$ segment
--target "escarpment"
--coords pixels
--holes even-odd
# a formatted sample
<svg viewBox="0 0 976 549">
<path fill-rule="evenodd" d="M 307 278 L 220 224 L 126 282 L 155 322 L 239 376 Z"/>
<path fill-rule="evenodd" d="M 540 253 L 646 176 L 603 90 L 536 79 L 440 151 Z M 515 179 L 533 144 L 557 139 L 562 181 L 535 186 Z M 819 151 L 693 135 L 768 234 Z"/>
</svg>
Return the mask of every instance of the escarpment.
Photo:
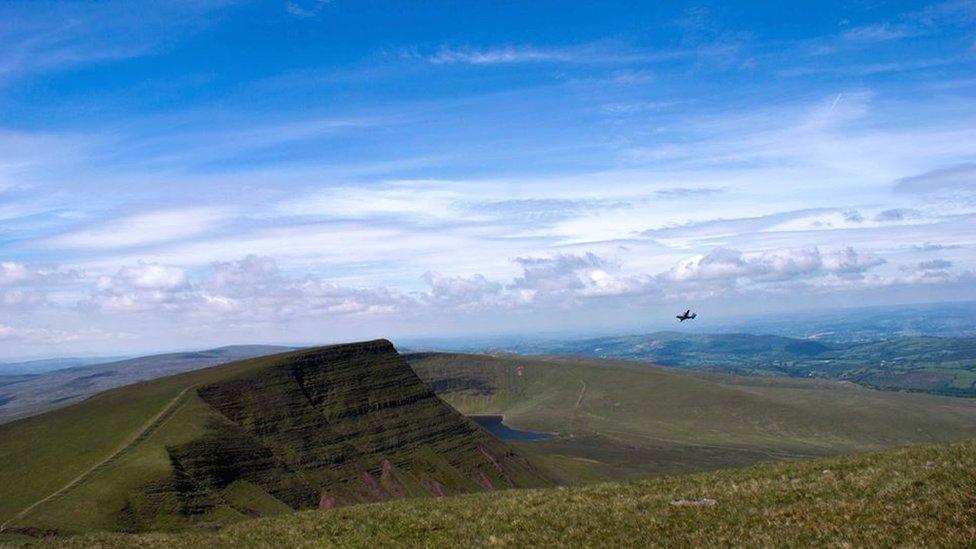
<svg viewBox="0 0 976 549">
<path fill-rule="evenodd" d="M 260 368 L 253 368 L 197 388 L 197 396 L 218 414 L 207 422 L 201 436 L 187 443 L 166 447 L 173 466 L 173 479 L 166 484 L 182 504 L 177 507 L 182 514 L 206 513 L 221 505 L 228 487 L 245 483 L 293 509 L 336 506 L 404 497 L 435 496 L 512 487 L 546 486 L 552 483 L 548 476 L 528 463 L 515 449 L 496 439 L 443 402 L 409 367 L 389 341 L 376 341 L 319 348 L 281 356 Z"/>
</svg>

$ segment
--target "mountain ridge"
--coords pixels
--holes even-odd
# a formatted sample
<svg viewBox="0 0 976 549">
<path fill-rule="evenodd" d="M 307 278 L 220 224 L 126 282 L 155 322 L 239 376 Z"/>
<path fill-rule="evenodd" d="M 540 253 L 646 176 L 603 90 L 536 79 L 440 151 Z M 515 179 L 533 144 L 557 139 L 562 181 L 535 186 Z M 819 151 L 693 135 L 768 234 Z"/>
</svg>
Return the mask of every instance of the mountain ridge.
<svg viewBox="0 0 976 549">
<path fill-rule="evenodd" d="M 7 460 L 5 488 L 0 488 L 0 521 L 9 522 L 11 528 L 33 528 L 68 533 L 96 529 L 135 531 L 213 526 L 301 509 L 326 508 L 406 497 L 430 497 L 515 487 L 552 486 L 556 481 L 517 450 L 494 437 L 441 401 L 414 373 L 388 340 L 364 342 L 307 349 L 245 360 L 114 389 L 77 404 L 0 426 L 0 459 Z M 24 485 L 41 469 L 37 462 L 61 464 L 60 480 L 33 488 Z M 105 440 L 99 450 L 84 437 L 85 429 L 105 429 L 122 418 L 130 425 Z M 32 449 L 34 456 L 23 456 L 21 447 L 40 436 L 64 438 L 62 443 Z M 80 444 L 89 457 L 76 458 L 64 445 Z M 75 459 L 70 472 L 64 461 Z"/>
</svg>

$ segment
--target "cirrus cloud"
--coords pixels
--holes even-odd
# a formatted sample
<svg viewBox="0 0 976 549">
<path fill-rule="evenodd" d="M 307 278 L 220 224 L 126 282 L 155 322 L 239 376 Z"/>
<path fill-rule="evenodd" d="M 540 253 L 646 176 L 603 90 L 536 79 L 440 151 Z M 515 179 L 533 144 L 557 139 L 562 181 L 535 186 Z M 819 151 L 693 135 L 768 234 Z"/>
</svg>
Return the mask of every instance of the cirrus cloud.
<svg viewBox="0 0 976 549">
<path fill-rule="evenodd" d="M 220 223 L 229 218 L 229 212 L 216 208 L 192 208 L 179 210 L 161 210 L 141 213 L 123 217 L 90 227 L 79 229 L 46 239 L 41 243 L 45 246 L 55 248 L 84 249 L 105 249 L 122 248 L 180 240 L 195 236 L 217 227 Z"/>
</svg>

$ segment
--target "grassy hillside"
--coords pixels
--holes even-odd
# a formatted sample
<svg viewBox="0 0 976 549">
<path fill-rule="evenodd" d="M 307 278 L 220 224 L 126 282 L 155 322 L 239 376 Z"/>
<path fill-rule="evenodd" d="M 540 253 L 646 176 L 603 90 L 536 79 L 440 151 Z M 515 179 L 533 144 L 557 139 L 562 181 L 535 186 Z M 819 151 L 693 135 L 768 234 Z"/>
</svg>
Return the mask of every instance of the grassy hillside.
<svg viewBox="0 0 976 549">
<path fill-rule="evenodd" d="M 103 535 L 57 540 L 57 546 L 144 547 L 350 547 L 402 545 L 479 547 L 626 546 L 972 546 L 976 531 L 976 443 L 924 446 L 833 459 L 783 463 L 702 474 L 570 488 L 513 491 L 417 501 L 398 501 L 324 511 L 305 512 L 239 524 L 214 533 L 126 535 Z"/>
<path fill-rule="evenodd" d="M 489 489 L 552 485 L 552 481 L 511 447 L 490 436 L 441 401 L 415 375 L 387 341 L 379 341 L 307 350 L 238 362 L 111 390 L 75 405 L 0 426 L 0 523 L 10 531 L 54 530 L 64 534 L 99 529 L 133 531 L 223 525 L 254 517 L 305 509 L 412 496 L 445 495 Z"/>
<path fill-rule="evenodd" d="M 872 388 L 913 391 L 964 397 L 976 397 L 976 337 L 956 337 L 906 336 L 870 342 L 833 342 L 777 336 L 734 333 L 718 334 L 691 334 L 675 332 L 657 332 L 652 334 L 608 337 L 572 341 L 526 342 L 514 345 L 509 350 L 524 354 L 568 355 L 644 361 L 676 367 L 754 375 L 780 375 L 852 381 Z"/>
<path fill-rule="evenodd" d="M 0 376 L 0 423 L 81 401 L 89 396 L 112 388 L 183 372 L 204 368 L 243 359 L 285 352 L 294 349 L 286 347 L 262 345 L 238 345 L 202 351 L 161 354 L 110 362 L 101 361 L 97 364 L 68 368 L 42 374 L 25 376 Z"/>
<path fill-rule="evenodd" d="M 448 495 L 507 487 L 547 486 L 556 481 L 595 481 L 704 470 L 775 460 L 823 456 L 915 443 L 976 438 L 976 400 L 874 391 L 850 383 L 766 377 L 742 377 L 659 368 L 639 363 L 580 358 L 508 357 L 430 354 L 409 356 L 412 367 L 432 388 L 464 413 L 500 413 L 512 427 L 560 433 L 555 439 L 504 445 L 440 402 L 385 341 L 317 349 L 243 361 L 110 390 L 77 404 L 0 426 L 0 523 L 9 526 L 4 536 L 52 530 L 62 534 L 100 530 L 132 531 L 222 527 L 254 517 L 288 514 L 292 511 L 409 496 Z"/>
<path fill-rule="evenodd" d="M 776 377 L 744 377 L 661 368 L 641 363 L 590 359 L 442 354 L 407 355 L 412 367 L 439 395 L 464 413 L 499 413 L 510 426 L 535 431 L 559 432 L 560 438 L 520 444 L 575 479 L 634 478 L 651 474 L 690 472 L 795 457 L 816 457 L 909 444 L 976 438 L 976 401 L 929 395 L 874 391 L 849 383 Z"/>
</svg>

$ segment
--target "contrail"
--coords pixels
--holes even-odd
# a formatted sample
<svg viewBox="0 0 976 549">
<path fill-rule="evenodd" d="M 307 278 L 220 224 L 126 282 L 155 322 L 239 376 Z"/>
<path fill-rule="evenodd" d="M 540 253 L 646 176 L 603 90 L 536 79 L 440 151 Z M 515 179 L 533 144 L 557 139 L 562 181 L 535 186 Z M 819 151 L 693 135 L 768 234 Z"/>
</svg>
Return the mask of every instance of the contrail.
<svg viewBox="0 0 976 549">
<path fill-rule="evenodd" d="M 842 97 L 843 93 L 839 93 L 836 97 L 832 104 L 830 108 L 830 112 L 833 112 L 834 109 Z"/>
</svg>

